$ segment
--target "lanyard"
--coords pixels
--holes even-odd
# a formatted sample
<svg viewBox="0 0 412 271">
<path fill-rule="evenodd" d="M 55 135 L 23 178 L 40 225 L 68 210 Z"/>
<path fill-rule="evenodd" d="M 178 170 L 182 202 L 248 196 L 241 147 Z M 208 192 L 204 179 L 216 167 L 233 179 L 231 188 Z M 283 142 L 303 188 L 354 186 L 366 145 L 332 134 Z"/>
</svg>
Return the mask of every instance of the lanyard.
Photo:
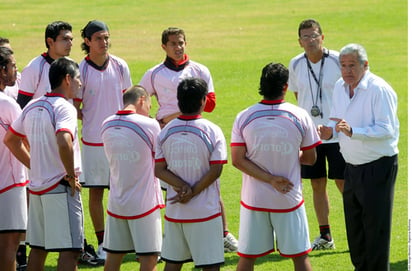
<svg viewBox="0 0 412 271">
<path fill-rule="evenodd" d="M 317 78 L 312 68 L 306 55 L 305 53 L 305 56 L 308 69 L 308 76 L 309 84 L 311 92 L 312 100 L 314 106 L 317 106 L 318 97 L 320 101 L 320 105 L 322 105 L 322 86 L 323 72 L 323 68 L 325 60 L 325 52 L 322 56 L 321 64 L 319 72 L 319 79 Z M 309 74 L 309 71 L 317 84 L 316 98 L 314 98 L 314 96 L 312 88 L 311 81 Z"/>
</svg>

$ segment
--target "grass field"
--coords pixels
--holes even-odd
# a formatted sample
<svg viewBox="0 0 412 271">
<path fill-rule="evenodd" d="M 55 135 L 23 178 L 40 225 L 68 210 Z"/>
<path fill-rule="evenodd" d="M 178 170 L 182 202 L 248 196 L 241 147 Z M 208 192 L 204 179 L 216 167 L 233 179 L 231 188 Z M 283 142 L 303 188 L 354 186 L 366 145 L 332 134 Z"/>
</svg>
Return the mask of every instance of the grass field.
<svg viewBox="0 0 412 271">
<path fill-rule="evenodd" d="M 297 26 L 301 20 L 312 17 L 320 21 L 325 35 L 325 47 L 338 50 L 348 43 L 354 42 L 364 45 L 368 53 L 371 71 L 387 80 L 397 92 L 399 100 L 398 116 L 401 122 L 400 153 L 400 164 L 395 195 L 391 250 L 391 271 L 407 271 L 408 239 L 407 201 L 408 160 L 407 143 L 408 82 L 407 75 L 407 1 L 366 0 L 350 1 L 316 0 L 312 1 L 294 0 L 283 1 L 245 0 L 174 1 L 156 0 L 129 1 L 113 0 L 86 1 L 11 0 L 1 3 L 0 36 L 8 37 L 11 41 L 20 70 L 34 57 L 44 51 L 44 28 L 50 21 L 65 20 L 73 25 L 75 39 L 71 57 L 79 62 L 84 56 L 80 49 L 80 31 L 90 19 L 104 20 L 111 30 L 112 53 L 123 58 L 128 62 L 134 83 L 138 83 L 146 70 L 164 59 L 164 54 L 160 47 L 160 32 L 168 26 L 177 26 L 185 29 L 188 43 L 187 52 L 191 58 L 208 66 L 213 76 L 217 97 L 217 107 L 213 113 L 203 115 L 221 126 L 229 143 L 232 124 L 237 112 L 261 99 L 257 93 L 259 75 L 263 66 L 272 61 L 288 64 L 291 58 L 302 51 L 297 42 Z M 310 256 L 313 270 L 352 270 L 346 238 L 341 196 L 331 182 L 328 188 L 331 205 L 331 226 L 337 249 L 332 251 L 312 252 Z M 224 169 L 222 179 L 222 193 L 228 214 L 229 228 L 237 235 L 239 219 L 239 207 L 241 175 L 229 162 Z M 255 271 L 292 270 L 292 262 L 275 254 L 258 259 Z M 304 191 L 311 235 L 312 239 L 319 233 L 311 198 L 311 189 L 308 181 L 304 179 Z M 87 194 L 85 189 L 82 194 L 85 201 L 86 234 L 89 242 L 96 243 L 87 208 Z M 225 254 L 226 265 L 221 270 L 235 270 L 238 258 L 235 253 Z M 134 260 L 133 255 L 129 255 L 122 266 L 122 270 L 136 270 L 138 265 Z M 56 254 L 49 254 L 46 270 L 56 270 Z M 103 270 L 103 267 L 91 268 L 80 266 L 82 270 Z M 193 264 L 185 264 L 184 270 L 192 270 Z M 293 96 L 288 93 L 287 100 L 295 103 Z M 159 264 L 158 269 L 163 270 L 163 264 Z"/>
</svg>

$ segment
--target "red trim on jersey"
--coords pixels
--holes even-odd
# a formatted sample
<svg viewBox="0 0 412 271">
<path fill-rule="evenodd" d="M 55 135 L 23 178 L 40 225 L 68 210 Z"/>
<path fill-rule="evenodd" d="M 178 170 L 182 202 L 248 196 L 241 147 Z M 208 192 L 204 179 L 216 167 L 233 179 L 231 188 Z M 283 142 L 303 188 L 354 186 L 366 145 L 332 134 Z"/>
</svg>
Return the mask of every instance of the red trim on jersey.
<svg viewBox="0 0 412 271">
<path fill-rule="evenodd" d="M 20 90 L 19 89 L 18 94 L 21 94 L 26 96 L 33 97 L 34 95 L 34 93 L 24 92 L 26 91 Z"/>
<path fill-rule="evenodd" d="M 158 205 L 146 212 L 142 214 L 134 216 L 124 216 L 118 215 L 113 213 L 108 210 L 107 209 L 107 214 L 113 217 L 120 219 L 127 219 L 129 220 L 134 219 L 138 219 L 146 216 L 152 213 L 158 209 L 161 209 L 165 207 L 165 205 L 163 204 L 159 205 Z"/>
<path fill-rule="evenodd" d="M 210 161 L 209 164 L 227 164 L 227 160 L 217 160 L 215 161 Z"/>
<path fill-rule="evenodd" d="M 216 97 L 214 92 L 209 92 L 206 96 L 206 104 L 204 110 L 206 112 L 212 112 L 214 109 L 216 105 Z"/>
<path fill-rule="evenodd" d="M 249 254 L 245 254 L 238 252 L 237 253 L 239 256 L 247 258 L 256 258 L 264 256 L 269 254 L 275 251 L 274 249 L 270 249 L 269 251 L 259 254 L 255 254 L 251 255 Z"/>
<path fill-rule="evenodd" d="M 29 189 L 29 193 L 32 194 L 37 195 L 41 195 L 46 193 L 54 189 L 60 184 L 60 180 L 56 182 L 56 183 L 49 187 L 43 190 L 39 191 L 34 191 Z"/>
<path fill-rule="evenodd" d="M 279 99 L 281 100 L 261 100 L 260 104 L 261 103 L 264 104 L 279 104 L 285 102 L 285 100 L 283 99 Z"/>
<path fill-rule="evenodd" d="M 272 209 L 257 207 L 255 207 L 247 205 L 242 201 L 241 200 L 241 205 L 247 209 L 254 211 L 272 212 L 275 213 L 286 213 L 294 211 L 299 208 L 299 207 L 303 205 L 304 201 L 303 198 L 302 200 L 299 204 L 292 208 L 286 209 Z"/>
<path fill-rule="evenodd" d="M 73 98 L 73 101 L 80 102 L 82 102 L 82 99 L 80 98 Z"/>
<path fill-rule="evenodd" d="M 25 138 L 26 136 L 22 134 L 21 134 L 16 131 L 10 126 L 9 127 L 10 132 L 11 132 L 16 135 L 20 137 L 21 137 Z"/>
<path fill-rule="evenodd" d="M 316 147 L 321 144 L 322 144 L 322 141 L 319 141 L 314 144 L 309 146 L 303 147 L 301 149 L 302 151 L 311 149 Z"/>
<path fill-rule="evenodd" d="M 74 137 L 70 130 L 66 128 L 61 128 L 63 129 L 60 129 L 56 131 L 56 135 L 60 132 L 68 132 L 70 135 L 73 142 L 74 138 Z"/>
<path fill-rule="evenodd" d="M 280 255 L 284 257 L 293 258 L 305 255 L 311 252 L 312 250 L 312 248 L 309 248 L 309 249 L 303 252 L 296 254 L 284 254 L 279 251 Z"/>
<path fill-rule="evenodd" d="M 182 120 L 193 120 L 202 118 L 202 116 L 200 115 L 180 115 L 178 118 Z"/>
<path fill-rule="evenodd" d="M 221 214 L 220 212 L 216 214 L 205 218 L 189 219 L 176 219 L 168 217 L 167 216 L 166 214 L 164 217 L 165 219 L 170 222 L 181 223 L 192 223 L 203 222 L 211 220 L 222 215 Z"/>
<path fill-rule="evenodd" d="M 84 145 L 93 146 L 104 146 L 104 144 L 102 143 L 93 143 L 85 141 L 84 140 L 82 137 L 81 140 Z"/>
<path fill-rule="evenodd" d="M 15 183 L 2 189 L 1 191 L 0 189 L 0 194 L 5 192 L 13 188 L 18 187 L 22 187 L 26 186 L 29 182 L 29 180 L 24 181 L 26 182 L 20 183 Z"/>
<path fill-rule="evenodd" d="M 120 110 L 115 114 L 120 115 L 127 115 L 137 113 L 131 110 Z"/>
<path fill-rule="evenodd" d="M 166 162 L 166 159 L 164 158 L 158 158 L 160 159 L 155 159 L 155 163 Z"/>
<path fill-rule="evenodd" d="M 232 147 L 237 147 L 237 146 L 241 147 L 245 147 L 246 145 L 246 143 L 239 143 L 233 142 L 229 145 Z"/>
</svg>

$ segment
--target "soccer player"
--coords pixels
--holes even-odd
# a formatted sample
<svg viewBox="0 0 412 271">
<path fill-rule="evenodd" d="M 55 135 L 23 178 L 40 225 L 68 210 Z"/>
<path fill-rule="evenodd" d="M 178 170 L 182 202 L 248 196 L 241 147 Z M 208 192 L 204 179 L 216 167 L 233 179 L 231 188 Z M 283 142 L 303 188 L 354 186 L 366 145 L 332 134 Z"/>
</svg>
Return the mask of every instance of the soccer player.
<svg viewBox="0 0 412 271">
<path fill-rule="evenodd" d="M 206 96 L 206 104 L 204 110 L 206 112 L 211 112 L 214 110 L 216 103 L 213 81 L 210 72 L 207 67 L 190 59 L 185 52 L 186 44 L 186 36 L 184 30 L 176 27 L 169 27 L 162 32 L 161 41 L 161 46 L 166 54 L 166 58 L 163 63 L 158 64 L 146 72 L 141 80 L 140 84 L 148 91 L 150 95 L 155 95 L 159 104 L 159 108 L 156 117 L 162 127 L 181 114 L 179 110 L 176 94 L 178 84 L 184 79 L 190 77 L 200 78 L 206 81 L 208 88 L 208 92 Z M 237 249 L 237 240 L 229 231 L 223 202 L 221 198 L 222 216 L 222 221 L 224 229 L 223 235 L 224 239 L 224 247 L 226 252 L 235 252 Z"/>
<path fill-rule="evenodd" d="M 164 203 L 159 181 L 154 174 L 154 162 L 155 142 L 160 131 L 160 127 L 157 121 L 149 117 L 151 102 L 150 97 L 142 86 L 132 86 L 123 95 L 124 108 L 105 120 L 102 125 L 102 140 L 104 144 L 104 149 L 110 165 L 110 186 L 104 242 L 104 250 L 108 252 L 104 270 L 119 270 L 124 256 L 127 252 L 135 252 L 139 259 L 141 271 L 151 271 L 156 270 L 157 260 L 161 250 L 162 236 L 162 226 L 160 209 L 164 207 Z"/>
<path fill-rule="evenodd" d="M 74 104 L 78 110 L 78 118 L 82 120 L 82 162 L 84 174 L 81 177 L 81 182 L 85 187 L 89 188 L 89 211 L 93 224 L 98 244 L 97 257 L 104 261 L 106 257 L 106 253 L 103 249 L 104 231 L 104 214 L 103 203 L 104 189 L 109 187 L 109 165 L 104 152 L 103 143 L 101 138 L 100 129 L 102 122 L 108 117 L 123 108 L 122 96 L 124 91 L 132 85 L 128 65 L 124 60 L 113 55 L 109 54 L 110 38 L 109 27 L 102 21 L 93 20 L 88 22 L 82 30 L 81 34 L 83 39 L 82 48 L 87 54 L 80 64 L 80 69 L 82 84 L 81 91 L 74 101 Z"/>
<path fill-rule="evenodd" d="M 26 232 L 27 222 L 26 185 L 28 183 L 25 169 L 23 164 L 17 160 L 3 142 L 4 137 L 9 127 L 13 122 L 21 113 L 21 109 L 14 99 L 8 96 L 4 92 L 6 86 L 12 86 L 16 83 L 17 75 L 17 71 L 16 62 L 11 49 L 0 46 L 0 140 L 1 138 L 0 147 L 0 213 L 2 217 L 0 221 L 0 270 L 11 271 L 16 271 L 16 256 L 19 246 L 20 240 L 24 240 L 24 233 Z M 26 264 L 24 256 L 24 263 L 19 262 L 18 268 L 22 268 Z"/>
<path fill-rule="evenodd" d="M 319 22 L 312 19 L 308 19 L 301 22 L 298 29 L 299 42 L 300 46 L 304 49 L 304 53 L 299 54 L 290 61 L 289 68 L 290 75 L 289 80 L 289 90 L 294 92 L 299 106 L 305 109 L 310 115 L 315 125 L 326 125 L 329 121 L 328 119 L 332 102 L 332 95 L 335 82 L 340 78 L 340 67 L 338 58 L 339 52 L 332 50 L 323 47 L 324 36 Z M 312 249 L 317 250 L 334 249 L 335 247 L 330 228 L 329 217 L 329 200 L 327 190 L 327 179 L 334 179 L 336 186 L 341 193 L 343 192 L 344 180 L 343 176 L 345 167 L 345 162 L 340 151 L 338 140 L 334 139 L 329 141 L 323 140 L 321 145 L 317 146 L 317 162 L 312 166 L 302 165 L 301 170 L 302 178 L 306 178 L 311 179 L 314 206 L 318 222 L 320 235 L 312 242 Z"/>
<path fill-rule="evenodd" d="M 316 152 L 315 147 L 321 143 L 316 127 L 307 112 L 303 109 L 284 101 L 288 85 L 288 69 L 279 63 L 270 63 L 262 69 L 259 92 L 263 97 L 260 103 L 254 105 L 244 110 L 237 115 L 233 126 L 231 143 L 232 161 L 234 166 L 242 171 L 242 182 L 238 253 L 240 257 L 237 268 L 238 271 L 252 271 L 256 258 L 269 254 L 275 250 L 274 243 L 281 255 L 292 259 L 294 264 L 294 270 L 311 270 L 308 254 L 311 250 L 308 225 L 302 193 L 300 170 L 300 164 L 312 165 L 316 159 Z"/>
<path fill-rule="evenodd" d="M 77 63 L 66 58 L 59 58 L 50 65 L 49 73 L 51 92 L 40 98 L 32 101 L 24 109 L 22 113 L 9 128 L 5 137 L 4 142 L 12 152 L 26 167 L 30 168 L 30 176 L 29 189 L 30 195 L 29 214 L 26 241 L 31 247 L 28 264 L 28 270 L 43 270 L 46 258 L 49 251 L 59 252 L 57 270 L 77 270 L 77 261 L 83 246 L 83 214 L 78 177 L 81 172 L 80 150 L 78 138 L 76 110 L 68 100 L 74 98 L 81 85 L 80 76 Z M 30 146 L 30 154 L 22 141 L 26 137 Z"/>
<path fill-rule="evenodd" d="M 220 176 L 223 168 L 223 164 L 227 163 L 226 142 L 223 133 L 219 127 L 207 120 L 202 118 L 201 114 L 206 104 L 207 84 L 202 78 L 186 78 L 180 83 L 177 90 L 177 95 L 179 110 L 183 114 L 171 121 L 161 132 L 157 141 L 155 175 L 168 184 L 167 189 L 167 200 L 164 227 L 164 236 L 161 256 L 166 262 L 165 270 L 172 271 L 180 270 L 185 262 L 194 261 L 196 267 L 205 270 L 220 270 L 220 265 L 224 263 L 224 253 L 222 233 L 221 207 L 219 202 L 220 196 Z"/>
<path fill-rule="evenodd" d="M 21 73 L 17 71 L 17 76 L 14 85 L 10 86 L 5 86 L 5 87 L 3 91 L 5 94 L 11 97 L 15 100 L 17 100 L 18 91 L 19 89 L 18 88 L 21 81 Z M 1 37 L 0 38 L 0 47 L 6 47 L 12 50 L 9 39 Z"/>
<path fill-rule="evenodd" d="M 45 32 L 45 44 L 48 51 L 31 60 L 27 66 L 23 69 L 17 99 L 17 101 L 23 109 L 31 99 L 40 97 L 42 96 L 51 90 L 48 75 L 49 69 L 52 62 L 60 57 L 69 56 L 71 50 L 73 37 L 72 32 L 72 27 L 69 23 L 61 21 L 55 21 L 46 26 Z"/>
</svg>

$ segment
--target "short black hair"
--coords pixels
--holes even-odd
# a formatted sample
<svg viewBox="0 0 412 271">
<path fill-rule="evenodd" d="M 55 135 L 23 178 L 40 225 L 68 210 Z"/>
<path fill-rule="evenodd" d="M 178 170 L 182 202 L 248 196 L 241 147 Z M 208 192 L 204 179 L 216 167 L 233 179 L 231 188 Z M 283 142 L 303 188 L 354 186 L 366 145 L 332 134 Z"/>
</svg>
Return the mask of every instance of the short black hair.
<svg viewBox="0 0 412 271">
<path fill-rule="evenodd" d="M 272 99 L 281 98 L 284 88 L 288 81 L 289 76 L 289 72 L 287 68 L 283 64 L 279 63 L 268 63 L 262 70 L 261 78 L 260 79 L 260 83 L 259 94 L 263 96 L 267 99 Z"/>
<path fill-rule="evenodd" d="M 67 74 L 68 74 L 73 78 L 75 77 L 78 72 L 79 68 L 78 64 L 72 60 L 66 57 L 62 57 L 53 61 L 50 67 L 49 74 L 49 79 L 50 85 L 52 90 L 55 89 L 60 86 Z"/>
<path fill-rule="evenodd" d="M 61 21 L 55 21 L 49 24 L 48 24 L 45 30 L 45 44 L 48 49 L 49 47 L 49 46 L 47 42 L 47 38 L 51 38 L 55 41 L 56 41 L 58 34 L 59 36 L 61 30 L 65 30 L 72 31 L 72 27 L 69 23 Z"/>
<path fill-rule="evenodd" d="M 13 51 L 10 49 L 6 47 L 1 47 L 0 45 L 0 68 L 2 68 L 6 70 L 7 72 L 7 65 L 9 64 L 10 60 L 10 56 L 13 55 Z"/>
<path fill-rule="evenodd" d="M 202 105 L 202 102 L 205 98 L 208 92 L 208 85 L 203 79 L 199 78 L 186 78 L 179 83 L 177 90 L 177 94 L 178 104 L 180 111 L 184 114 L 192 114 L 198 112 Z"/>
<path fill-rule="evenodd" d="M 313 19 L 306 19 L 301 22 L 298 29 L 298 37 L 300 37 L 300 34 L 301 30 L 311 28 L 318 28 L 320 36 L 321 34 L 322 36 L 322 30 L 319 22 Z"/>
<path fill-rule="evenodd" d="M 162 32 L 162 36 L 161 40 L 163 45 L 166 45 L 168 41 L 169 37 L 169 36 L 174 35 L 182 35 L 184 40 L 186 41 L 185 33 L 183 29 L 175 27 L 169 27 Z"/>
</svg>

